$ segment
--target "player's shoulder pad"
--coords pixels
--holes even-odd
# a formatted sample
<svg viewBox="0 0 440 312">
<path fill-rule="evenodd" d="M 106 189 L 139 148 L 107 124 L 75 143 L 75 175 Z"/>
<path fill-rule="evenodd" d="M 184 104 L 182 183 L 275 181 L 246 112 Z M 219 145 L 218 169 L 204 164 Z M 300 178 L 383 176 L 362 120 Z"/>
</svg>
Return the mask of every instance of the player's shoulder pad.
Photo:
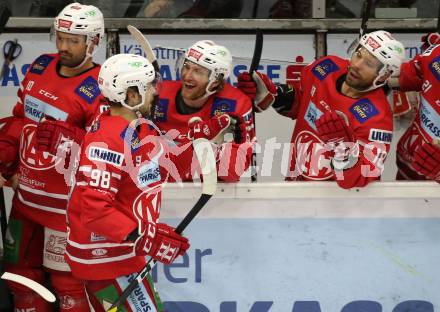
<svg viewBox="0 0 440 312">
<path fill-rule="evenodd" d="M 31 65 L 29 69 L 29 72 L 35 74 L 42 75 L 45 71 L 48 66 L 57 58 L 57 54 L 43 54 L 38 57 L 35 60 Z"/>
</svg>

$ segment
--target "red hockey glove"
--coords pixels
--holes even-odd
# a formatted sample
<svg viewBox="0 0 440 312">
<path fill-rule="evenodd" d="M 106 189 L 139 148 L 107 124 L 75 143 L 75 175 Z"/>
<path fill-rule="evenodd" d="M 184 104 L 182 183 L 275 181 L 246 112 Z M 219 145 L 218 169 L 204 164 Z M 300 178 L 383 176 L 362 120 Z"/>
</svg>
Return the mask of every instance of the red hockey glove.
<svg viewBox="0 0 440 312">
<path fill-rule="evenodd" d="M 205 138 L 211 141 L 218 141 L 222 141 L 224 133 L 234 120 L 227 114 L 223 114 L 219 116 L 215 116 L 208 120 L 204 121 L 198 117 L 194 117 L 190 119 L 189 124 L 188 139 L 195 140 L 201 138 Z M 217 143 L 223 143 L 219 142 Z"/>
<path fill-rule="evenodd" d="M 2 173 L 4 177 L 6 177 L 13 174 L 18 164 L 19 144 L 18 139 L 8 135 L 2 134 L 0 137 L 0 173 Z"/>
<path fill-rule="evenodd" d="M 319 137 L 326 143 L 330 145 L 327 147 L 333 150 L 332 165 L 335 170 L 343 170 L 351 168 L 357 163 L 359 155 L 359 147 L 356 141 L 354 133 L 349 127 L 347 123 L 342 116 L 335 112 L 326 111 L 315 123 Z"/>
<path fill-rule="evenodd" d="M 423 143 L 415 152 L 412 164 L 413 168 L 419 173 L 427 178 L 431 180 L 435 180 L 440 183 L 440 147 L 427 143 Z"/>
<path fill-rule="evenodd" d="M 421 40 L 422 44 L 421 48 L 422 52 L 423 52 L 431 46 L 436 44 L 440 44 L 440 34 L 436 32 L 432 32 L 434 33 L 429 33 L 422 36 Z"/>
<path fill-rule="evenodd" d="M 179 255 L 183 255 L 190 246 L 188 239 L 174 232 L 174 228 L 164 223 L 159 223 L 155 224 L 151 223 L 148 226 L 148 230 L 145 231 L 143 235 L 138 238 L 135 243 L 135 250 L 137 255 L 143 256 L 148 255 L 152 257 L 152 258 L 165 264 L 171 264 Z"/>
<path fill-rule="evenodd" d="M 354 133 L 349 127 L 344 119 L 338 113 L 334 112 L 327 111 L 315 122 L 315 126 L 320 137 L 325 143 L 332 142 L 353 142 L 355 137 Z"/>
<path fill-rule="evenodd" d="M 86 133 L 83 129 L 82 129 L 63 121 L 53 120 L 46 120 L 39 124 L 37 128 L 36 136 L 37 142 L 37 149 L 42 151 L 46 151 L 53 155 L 57 155 L 57 149 L 61 146 L 68 142 L 74 142 L 80 145 Z"/>
<path fill-rule="evenodd" d="M 239 89 L 254 101 L 254 105 L 258 113 L 259 112 L 264 111 L 273 104 L 277 95 L 277 88 L 275 84 L 269 79 L 267 75 L 257 72 L 253 72 L 252 79 L 248 72 L 242 72 L 238 77 L 237 88 Z"/>
</svg>

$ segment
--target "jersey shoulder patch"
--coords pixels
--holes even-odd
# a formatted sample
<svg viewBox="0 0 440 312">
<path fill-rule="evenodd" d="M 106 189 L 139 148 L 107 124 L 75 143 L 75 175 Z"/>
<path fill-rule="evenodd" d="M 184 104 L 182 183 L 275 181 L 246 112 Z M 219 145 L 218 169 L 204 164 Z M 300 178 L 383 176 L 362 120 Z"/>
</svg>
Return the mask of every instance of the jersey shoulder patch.
<svg viewBox="0 0 440 312">
<path fill-rule="evenodd" d="M 77 94 L 89 104 L 92 104 L 94 101 L 101 93 L 97 82 L 96 79 L 91 76 L 86 77 L 75 90 L 76 95 Z"/>
<path fill-rule="evenodd" d="M 141 142 L 138 134 L 136 130 L 134 129 L 129 125 L 121 132 L 120 136 L 123 140 L 125 144 L 126 144 L 130 147 L 132 152 L 136 152 L 141 146 Z"/>
<path fill-rule="evenodd" d="M 38 57 L 31 66 L 30 71 L 32 73 L 40 75 L 42 74 L 54 58 L 55 57 L 45 54 Z"/>
<path fill-rule="evenodd" d="M 430 64 L 429 65 L 429 69 L 430 69 L 432 73 L 439 82 L 440 80 L 440 56 L 439 56 L 435 58 L 434 58 Z"/>
<path fill-rule="evenodd" d="M 322 81 L 330 74 L 339 70 L 340 69 L 336 63 L 332 60 L 328 58 L 327 58 L 314 65 L 311 71 L 320 81 Z"/>
<path fill-rule="evenodd" d="M 226 113 L 235 112 L 236 110 L 236 104 L 237 104 L 236 100 L 232 99 L 219 97 L 215 97 L 212 104 L 210 113 L 212 117 L 213 116 L 220 115 Z"/>
<path fill-rule="evenodd" d="M 360 123 L 362 124 L 371 118 L 379 114 L 379 112 L 372 102 L 368 99 L 367 98 L 363 98 L 356 102 L 352 105 L 350 106 L 349 110 Z"/>
<path fill-rule="evenodd" d="M 159 99 L 154 108 L 153 120 L 159 122 L 166 122 L 167 120 L 168 115 L 169 99 Z"/>
</svg>

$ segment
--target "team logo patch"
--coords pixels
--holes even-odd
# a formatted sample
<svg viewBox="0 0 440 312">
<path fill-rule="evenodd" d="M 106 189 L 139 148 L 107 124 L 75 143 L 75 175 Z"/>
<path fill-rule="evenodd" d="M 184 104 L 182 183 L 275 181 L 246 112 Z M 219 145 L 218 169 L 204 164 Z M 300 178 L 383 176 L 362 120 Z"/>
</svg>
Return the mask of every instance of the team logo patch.
<svg viewBox="0 0 440 312">
<path fill-rule="evenodd" d="M 316 105 L 312 102 L 310 102 L 307 109 L 304 117 L 309 126 L 316 131 L 317 129 L 315 125 L 316 120 L 318 120 L 323 114 L 323 112 L 316 107 Z"/>
<path fill-rule="evenodd" d="M 351 106 L 349 110 L 354 116 L 361 124 L 365 122 L 369 119 L 379 114 L 379 113 L 376 107 L 368 99 L 364 98 L 356 102 Z"/>
<path fill-rule="evenodd" d="M 122 153 L 119 153 L 115 151 L 101 147 L 89 146 L 88 153 L 88 157 L 90 160 L 102 162 L 107 163 L 112 165 L 121 166 L 123 162 L 124 156 Z"/>
<path fill-rule="evenodd" d="M 392 131 L 390 131 L 379 129 L 371 128 L 373 129 L 370 129 L 369 137 L 369 141 L 378 142 L 386 144 L 390 144 L 391 143 L 393 134 Z"/>
<path fill-rule="evenodd" d="M 440 139 L 440 115 L 426 100 L 422 95 L 421 100 L 420 113 L 420 117 L 421 125 L 425 132 L 433 139 Z"/>
<path fill-rule="evenodd" d="M 218 97 L 214 98 L 213 103 L 211 107 L 211 117 L 221 115 L 225 113 L 234 112 L 236 109 L 236 100 Z"/>
<path fill-rule="evenodd" d="M 429 65 L 429 67 L 432 73 L 439 82 L 440 80 L 440 56 L 439 56 L 435 58 L 434 58 L 432 62 Z"/>
<path fill-rule="evenodd" d="M 41 56 L 37 58 L 33 64 L 31 65 L 30 72 L 33 73 L 41 75 L 45 70 L 50 63 L 54 58 L 54 57 L 47 55 L 41 55 Z"/>
<path fill-rule="evenodd" d="M 161 178 L 159 164 L 158 166 L 157 162 L 152 161 L 145 165 L 140 168 L 138 172 L 137 179 L 138 185 L 141 187 L 146 187 L 152 184 L 153 183 L 160 181 Z"/>
<path fill-rule="evenodd" d="M 100 92 L 99 87 L 97 82 L 93 77 L 89 76 L 75 89 L 75 93 L 85 100 L 88 104 L 92 104 L 95 99 L 100 95 Z"/>
<path fill-rule="evenodd" d="M 156 121 L 161 122 L 166 122 L 167 120 L 167 115 L 169 104 L 169 100 L 167 99 L 158 99 L 160 100 L 156 103 L 154 113 L 153 119 Z"/>
<path fill-rule="evenodd" d="M 120 136 L 124 141 L 124 142 L 130 146 L 132 152 L 136 152 L 140 147 L 140 141 L 139 137 L 137 133 L 134 129 L 129 126 L 128 126 L 121 132 Z M 130 130 L 130 131 L 127 130 L 131 129 Z"/>
<path fill-rule="evenodd" d="M 320 62 L 312 68 L 312 73 L 321 81 L 323 80 L 331 73 L 339 70 L 339 67 L 330 59 L 324 59 L 324 60 Z"/>
</svg>

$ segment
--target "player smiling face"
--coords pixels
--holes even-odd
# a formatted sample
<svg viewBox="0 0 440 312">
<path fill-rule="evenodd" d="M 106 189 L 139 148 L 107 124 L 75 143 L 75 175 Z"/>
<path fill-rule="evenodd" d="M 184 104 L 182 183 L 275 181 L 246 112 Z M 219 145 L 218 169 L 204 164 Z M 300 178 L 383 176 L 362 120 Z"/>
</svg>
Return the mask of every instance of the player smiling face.
<svg viewBox="0 0 440 312">
<path fill-rule="evenodd" d="M 185 60 L 182 67 L 181 77 L 182 79 L 182 89 L 181 93 L 184 100 L 196 100 L 200 98 L 205 94 L 207 86 L 209 82 L 209 76 L 210 72 L 208 69 L 194 63 L 188 60 Z"/>
<path fill-rule="evenodd" d="M 360 47 L 353 53 L 348 70 L 346 80 L 347 85 L 351 87 L 361 91 L 366 89 L 370 87 L 373 83 L 383 65 L 377 58 L 364 48 Z"/>
<path fill-rule="evenodd" d="M 80 65 L 83 61 L 86 56 L 86 51 L 87 47 L 86 42 L 86 37 L 83 35 L 70 34 L 58 31 L 56 33 L 56 46 L 60 56 L 60 61 L 61 65 L 72 68 Z"/>
</svg>

